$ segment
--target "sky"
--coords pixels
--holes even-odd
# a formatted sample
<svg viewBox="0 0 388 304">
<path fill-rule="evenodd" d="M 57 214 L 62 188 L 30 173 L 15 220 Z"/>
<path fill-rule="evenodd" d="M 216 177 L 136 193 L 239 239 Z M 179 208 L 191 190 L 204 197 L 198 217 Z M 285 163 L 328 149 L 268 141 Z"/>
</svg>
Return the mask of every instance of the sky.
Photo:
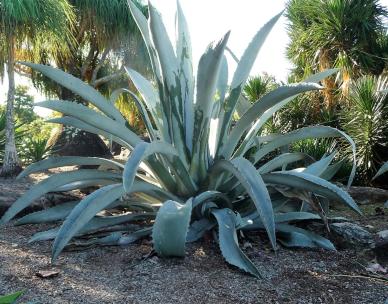
<svg viewBox="0 0 388 304">
<path fill-rule="evenodd" d="M 231 30 L 228 46 L 239 58 L 255 33 L 272 17 L 285 9 L 286 0 L 239 0 L 238 2 L 229 0 L 179 0 L 186 16 L 191 36 L 195 65 L 210 42 L 219 40 L 227 31 Z M 251 75 L 266 72 L 274 76 L 279 80 L 286 80 L 288 73 L 292 66 L 285 56 L 286 47 L 289 41 L 286 29 L 287 20 L 283 15 L 271 32 L 259 54 L 252 71 Z M 152 0 L 154 4 L 161 13 L 168 30 L 170 36 L 174 42 L 175 27 L 174 27 L 176 0 Z M 0 85 L 0 102 L 6 99 L 7 85 L 7 79 Z M 30 93 L 35 96 L 36 102 L 46 99 L 33 89 L 31 84 Z M 30 84 L 27 79 L 17 76 L 15 84 Z M 236 64 L 230 58 L 229 62 L 229 80 Z M 380 3 L 388 8 L 388 0 L 381 0 Z M 38 114 L 47 115 L 47 111 L 39 109 Z"/>
</svg>

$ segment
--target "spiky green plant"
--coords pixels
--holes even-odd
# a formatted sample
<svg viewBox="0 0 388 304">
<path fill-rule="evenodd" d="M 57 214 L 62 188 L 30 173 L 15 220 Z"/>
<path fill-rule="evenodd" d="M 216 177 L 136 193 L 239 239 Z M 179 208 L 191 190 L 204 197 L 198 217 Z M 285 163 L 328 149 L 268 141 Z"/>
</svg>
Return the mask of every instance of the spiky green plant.
<svg viewBox="0 0 388 304">
<path fill-rule="evenodd" d="M 178 2 L 176 47 L 172 45 L 160 16 L 154 6 L 149 5 L 149 21 L 130 0 L 130 9 L 146 43 L 152 64 L 156 86 L 131 68 L 126 71 L 142 97 L 141 101 L 134 93 L 130 92 L 137 104 L 150 137 L 151 143 L 144 142 L 131 130 L 117 109 L 98 92 L 83 82 L 55 68 L 29 63 L 25 63 L 92 103 L 95 109 L 67 101 L 50 100 L 37 104 L 67 115 L 51 121 L 68 125 L 104 136 L 130 149 L 131 153 L 125 165 L 107 159 L 80 157 L 66 157 L 50 158 L 29 166 L 19 177 L 41 170 L 68 165 L 101 165 L 106 169 L 70 171 L 56 174 L 38 184 L 17 200 L 1 219 L 1 223 L 8 222 L 35 199 L 50 191 L 62 191 L 97 185 L 103 186 L 78 202 L 72 202 L 28 215 L 18 220 L 15 224 L 21 224 L 63 220 L 61 227 L 34 235 L 31 241 L 55 239 L 51 259 L 55 260 L 72 238 L 109 228 L 109 233 L 90 240 L 88 244 L 117 245 L 129 244 L 142 237 L 152 235 L 155 251 L 162 256 L 184 256 L 185 243 L 198 240 L 208 231 L 218 228 L 218 241 L 225 260 L 255 276 L 260 276 L 258 269 L 239 248 L 237 230 L 265 229 L 272 245 L 276 249 L 276 230 L 279 239 L 285 246 L 298 246 L 334 248 L 330 241 L 318 235 L 292 225 L 293 221 L 327 219 L 321 208 L 321 203 L 327 199 L 342 202 L 359 213 L 357 205 L 347 193 L 326 180 L 336 169 L 336 164 L 331 165 L 334 153 L 304 168 L 286 170 L 287 165 L 309 159 L 308 155 L 301 153 L 276 154 L 280 147 L 308 138 L 344 137 L 354 146 L 352 140 L 342 132 L 326 126 L 305 127 L 286 134 L 258 137 L 257 134 L 268 119 L 297 95 L 307 91 L 322 89 L 317 83 L 337 71 L 329 70 L 307 78 L 304 83 L 282 86 L 264 96 L 245 111 L 233 126 L 232 118 L 254 61 L 266 37 L 281 14 L 274 17 L 255 35 L 239 61 L 230 86 L 228 87 L 227 63 L 224 53 L 228 40 L 229 32 L 219 42 L 210 45 L 200 59 L 195 79 L 193 73 L 190 40 L 185 19 Z M 112 216 L 104 216 L 99 212 L 123 205 L 128 212 Z M 318 212 L 300 212 L 301 205 L 308 203 Z M 254 146 L 258 147 L 249 160 L 243 157 Z M 276 157 L 264 162 L 270 154 Z M 353 169 L 349 184 L 355 174 Z"/>
<path fill-rule="evenodd" d="M 388 96 L 387 92 L 388 84 L 388 77 L 364 76 L 351 84 L 349 92 L 349 106 L 343 110 L 342 116 L 343 128 L 355 141 L 357 148 L 357 170 L 359 178 L 364 182 L 369 183 L 373 175 L 376 174 L 377 169 L 383 162 L 387 160 L 388 150 Z"/>
</svg>

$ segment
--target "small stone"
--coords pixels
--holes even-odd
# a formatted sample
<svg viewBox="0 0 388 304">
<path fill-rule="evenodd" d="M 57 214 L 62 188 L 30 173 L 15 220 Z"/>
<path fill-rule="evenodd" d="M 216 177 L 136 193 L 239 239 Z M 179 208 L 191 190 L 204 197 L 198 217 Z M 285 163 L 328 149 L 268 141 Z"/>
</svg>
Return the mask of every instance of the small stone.
<svg viewBox="0 0 388 304">
<path fill-rule="evenodd" d="M 377 233 L 377 234 L 380 239 L 384 240 L 388 240 L 388 230 L 384 230 Z"/>
<path fill-rule="evenodd" d="M 351 246 L 367 247 L 374 248 L 374 242 L 372 234 L 363 228 L 356 224 L 348 222 L 344 222 L 342 223 L 335 223 L 331 224 L 332 231 L 339 240 L 340 245 Z"/>
</svg>

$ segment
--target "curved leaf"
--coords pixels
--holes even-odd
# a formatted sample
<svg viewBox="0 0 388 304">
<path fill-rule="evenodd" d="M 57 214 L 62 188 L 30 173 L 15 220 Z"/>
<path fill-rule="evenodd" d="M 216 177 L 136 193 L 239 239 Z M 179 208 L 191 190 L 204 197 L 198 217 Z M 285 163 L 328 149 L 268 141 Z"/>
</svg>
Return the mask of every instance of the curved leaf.
<svg viewBox="0 0 388 304">
<path fill-rule="evenodd" d="M 220 69 L 226 44 L 229 38 L 230 32 L 228 32 L 223 38 L 214 45 L 209 45 L 206 51 L 201 57 L 198 65 L 194 111 L 194 121 L 193 140 L 192 144 L 193 148 L 193 152 L 190 169 L 190 172 L 196 181 L 200 181 L 204 179 L 208 168 L 208 164 L 205 158 L 208 152 L 208 145 L 209 129 L 211 120 L 214 101 L 214 96 L 216 92 Z"/>
<path fill-rule="evenodd" d="M 321 176 L 328 168 L 330 164 L 336 155 L 336 152 L 333 152 L 333 153 L 326 157 L 322 157 L 322 159 L 310 165 L 302 171 L 303 173 L 317 176 Z"/>
<path fill-rule="evenodd" d="M 190 199 L 183 205 L 171 200 L 165 202 L 159 210 L 156 217 L 152 232 L 152 236 L 155 250 L 161 256 L 185 256 L 185 245 L 191 216 L 192 204 L 192 200 Z"/>
<path fill-rule="evenodd" d="M 222 254 L 228 263 L 237 267 L 249 273 L 258 278 L 261 278 L 262 276 L 259 271 L 256 267 L 247 256 L 243 253 L 239 247 L 238 242 L 236 230 L 236 214 L 232 210 L 228 209 L 215 209 L 211 211 L 215 217 L 218 223 L 219 229 L 219 243 Z"/>
<path fill-rule="evenodd" d="M 118 199 L 124 194 L 124 190 L 121 184 L 115 184 L 106 186 L 97 190 L 82 200 L 72 211 L 66 219 L 59 230 L 54 242 L 52 252 L 52 262 L 56 259 L 60 253 L 73 236 L 89 222 L 97 213 L 105 208 Z"/>
<path fill-rule="evenodd" d="M 268 173 L 276 169 L 287 165 L 291 163 L 299 161 L 304 160 L 311 157 L 307 155 L 308 154 L 297 152 L 293 153 L 284 153 L 267 162 L 258 169 L 258 173 L 263 174 Z"/>
<path fill-rule="evenodd" d="M 193 106 L 194 86 L 195 82 L 193 73 L 192 58 L 191 41 L 187 23 L 179 1 L 177 1 L 176 28 L 177 37 L 176 46 L 176 51 L 179 68 L 179 73 L 181 89 L 184 106 L 184 115 L 185 141 L 190 154 L 192 153 L 192 134 L 194 123 Z"/>
<path fill-rule="evenodd" d="M 71 211 L 79 202 L 79 201 L 72 202 L 62 203 L 56 206 L 43 210 L 31 213 L 17 220 L 15 223 L 16 226 L 19 225 L 38 223 L 52 222 L 62 220 L 66 218 Z"/>
<path fill-rule="evenodd" d="M 253 201 L 268 234 L 268 236 L 274 249 L 276 249 L 276 243 L 275 228 L 274 215 L 271 200 L 265 184 L 260 175 L 256 171 L 255 167 L 247 160 L 239 157 L 230 161 L 224 160 L 220 160 L 216 162 L 210 174 L 210 187 L 214 187 L 217 174 L 223 170 L 231 172 L 239 181 Z"/>
<path fill-rule="evenodd" d="M 129 192 L 130 191 L 138 169 L 140 163 L 146 159 L 150 156 L 157 153 L 165 155 L 171 158 L 175 168 L 171 168 L 177 173 L 178 177 L 182 179 L 184 188 L 185 186 L 188 192 L 195 192 L 197 188 L 187 171 L 176 150 L 170 145 L 162 141 L 155 141 L 151 143 L 140 142 L 135 148 L 131 154 L 125 166 L 123 174 L 123 184 L 125 191 Z"/>
<path fill-rule="evenodd" d="M 127 214 L 115 216 L 99 217 L 93 217 L 83 228 L 76 232 L 75 236 L 80 236 L 88 234 L 92 234 L 98 232 L 103 228 L 110 227 L 125 223 L 129 223 L 137 221 L 150 220 L 154 220 L 156 213 L 135 213 L 133 214 Z M 60 231 L 61 227 L 57 227 L 46 231 L 39 232 L 33 235 L 29 241 L 30 243 L 55 239 Z M 118 229 L 122 229 L 121 225 Z M 112 205 L 108 206 L 111 207 Z"/>
<path fill-rule="evenodd" d="M 253 156 L 252 162 L 255 164 L 265 156 L 271 152 L 281 147 L 297 141 L 312 138 L 314 139 L 319 138 L 342 137 L 346 139 L 350 144 L 352 148 L 353 154 L 353 166 L 352 171 L 350 175 L 348 183 L 348 187 L 350 186 L 353 180 L 355 174 L 356 166 L 356 161 L 355 157 L 356 153 L 355 143 L 348 135 L 341 131 L 337 129 L 331 127 L 325 126 L 312 126 L 310 127 L 306 127 L 295 130 L 283 135 L 277 136 L 271 141 L 265 145 L 260 148 Z"/>
<path fill-rule="evenodd" d="M 102 158 L 94 157 L 67 156 L 62 156 L 60 157 L 51 157 L 47 159 L 39 161 L 30 165 L 18 175 L 17 179 L 19 179 L 29 175 L 33 173 L 50 169 L 55 168 L 66 166 L 76 166 L 89 165 L 104 166 L 108 168 L 116 169 L 120 170 L 125 169 L 123 165 L 115 161 Z"/>
<path fill-rule="evenodd" d="M 230 157 L 245 131 L 249 129 L 248 133 L 245 138 L 253 137 L 259 130 L 261 126 L 261 117 L 264 112 L 284 100 L 289 99 L 291 100 L 302 93 L 314 90 L 318 90 L 324 88 L 314 83 L 297 83 L 299 84 L 285 85 L 280 87 L 263 96 L 263 97 L 254 103 L 237 122 L 235 127 L 232 130 L 228 139 L 228 143 L 225 147 L 224 151 L 222 151 L 222 155 L 227 158 Z"/>
<path fill-rule="evenodd" d="M 300 228 L 289 225 L 283 224 L 276 225 L 279 232 L 279 236 L 278 238 L 281 244 L 287 247 L 307 247 L 314 248 L 318 247 L 323 248 L 329 250 L 336 250 L 333 244 L 327 239 L 318 235 L 305 230 L 305 229 Z"/>
<path fill-rule="evenodd" d="M 73 117 L 65 116 L 63 117 L 46 120 L 46 122 L 51 123 L 61 124 L 71 126 L 79 129 L 82 130 L 105 137 L 105 139 L 110 140 L 116 142 L 122 146 L 130 149 L 133 147 L 121 139 L 116 137 L 111 134 L 100 129 L 92 126 L 91 125 Z"/>
<path fill-rule="evenodd" d="M 388 162 L 386 162 L 378 171 L 374 177 L 372 178 L 374 179 L 387 172 L 388 172 Z"/>
<path fill-rule="evenodd" d="M 59 100 L 50 100 L 42 102 L 34 104 L 37 106 L 47 108 L 76 118 L 98 129 L 100 129 L 108 133 L 125 141 L 132 146 L 136 146 L 135 145 L 142 140 L 133 132 L 127 128 L 126 128 L 124 124 L 121 124 L 83 105 L 74 102 Z"/>
<path fill-rule="evenodd" d="M 243 87 L 250 73 L 252 67 L 260 50 L 266 39 L 269 33 L 282 14 L 282 12 L 275 16 L 262 27 L 255 35 L 244 52 L 241 58 L 238 62 L 238 64 L 232 79 L 231 87 L 231 91 L 228 98 L 226 100 L 222 115 L 223 119 L 221 123 L 221 127 L 219 143 L 223 144 L 230 126 L 231 120 L 233 114 L 240 95 Z"/>
<path fill-rule="evenodd" d="M 164 113 L 161 106 L 161 102 L 159 96 L 158 96 L 154 87 L 149 81 L 140 74 L 134 70 L 127 67 L 125 69 L 130 78 L 142 97 L 147 106 L 147 107 L 151 114 L 159 131 L 163 135 L 163 139 L 168 142 L 171 142 L 170 136 L 168 130 L 168 123 Z"/>
<path fill-rule="evenodd" d="M 121 175 L 114 173 L 107 172 L 96 170 L 84 170 L 80 170 L 68 172 L 59 173 L 52 176 L 44 180 L 28 190 L 25 194 L 12 204 L 10 208 L 6 212 L 0 220 L 0 225 L 8 222 L 16 215 L 21 211 L 27 207 L 31 202 L 45 194 L 56 189 L 61 186 L 77 181 L 81 181 L 85 179 L 110 179 L 118 181 L 122 180 L 121 179 Z"/>
<path fill-rule="evenodd" d="M 50 66 L 32 63 L 20 62 L 20 63 L 40 72 L 52 80 L 80 96 L 91 103 L 108 116 L 121 124 L 125 124 L 125 120 L 122 116 L 118 109 L 116 108 L 110 103 L 96 90 L 81 80 L 61 70 L 54 68 Z"/>
<path fill-rule="evenodd" d="M 266 183 L 284 185 L 290 187 L 294 189 L 301 189 L 318 194 L 329 199 L 344 203 L 357 212 L 361 214 L 360 209 L 348 193 L 331 183 L 321 178 L 308 174 L 292 171 L 282 171 L 280 172 L 274 172 L 267 174 L 262 175 L 263 179 Z"/>
<path fill-rule="evenodd" d="M 116 89 L 111 95 L 111 102 L 115 102 L 120 95 L 120 94 L 125 93 L 129 94 L 134 102 L 138 110 L 142 120 L 148 132 L 150 137 L 152 140 L 156 140 L 158 137 L 156 134 L 146 108 L 144 106 L 142 102 L 141 102 L 136 94 L 130 90 L 123 88 L 119 88 L 121 89 Z M 153 117 L 155 122 L 157 122 L 157 117 Z M 158 127 L 159 131 L 161 130 Z"/>
</svg>

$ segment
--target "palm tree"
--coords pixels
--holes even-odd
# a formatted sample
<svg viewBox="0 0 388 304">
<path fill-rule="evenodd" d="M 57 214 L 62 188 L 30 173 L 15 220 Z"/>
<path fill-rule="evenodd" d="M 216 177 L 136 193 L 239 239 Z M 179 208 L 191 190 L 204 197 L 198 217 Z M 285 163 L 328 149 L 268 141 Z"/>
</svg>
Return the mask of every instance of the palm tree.
<svg viewBox="0 0 388 304">
<path fill-rule="evenodd" d="M 15 140 L 13 114 L 13 108 L 15 96 L 15 89 L 14 70 L 16 54 L 19 48 L 23 48 L 30 58 L 43 50 L 58 55 L 60 51 L 65 56 L 67 50 L 62 48 L 61 41 L 65 38 L 71 42 L 70 25 L 73 19 L 73 12 L 72 8 L 66 0 L 20 0 L 16 1 L 12 0 L 0 0 L 0 38 L 1 42 L 0 51 L 0 73 L 2 77 L 5 74 L 4 63 L 7 67 L 7 74 L 9 83 L 7 100 L 5 133 L 6 137 L 4 162 L 0 175 L 5 176 L 10 176 L 20 171 L 20 164 L 15 144 Z"/>
<path fill-rule="evenodd" d="M 84 81 L 98 90 L 105 95 L 109 95 L 114 88 L 128 86 L 128 81 L 124 74 L 124 65 L 128 65 L 142 72 L 150 71 L 146 50 L 140 33 L 132 17 L 126 0 L 68 0 L 75 9 L 76 13 L 76 25 L 72 29 L 72 34 L 76 40 L 75 46 L 70 40 L 66 42 L 68 48 L 72 50 L 70 56 L 58 57 L 53 60 L 43 54 L 39 63 L 50 64 L 54 62 L 57 67 Z M 68 127 L 62 127 L 55 136 L 51 138 L 50 143 L 57 154 L 64 155 L 74 154 L 88 156 L 107 156 L 108 149 L 99 136 L 86 132 L 78 132 Z M 38 73 L 31 75 L 35 85 L 47 94 L 52 94 L 63 100 L 69 100 L 86 104 L 86 100 L 81 100 L 70 91 L 53 83 L 47 78 Z M 146 7 L 141 5 L 139 0 L 138 6 L 142 11 L 146 11 Z M 70 132 L 74 133 L 71 139 L 65 135 Z M 129 105 L 127 100 L 120 105 Z M 23 72 L 32 73 L 30 69 Z M 89 149 L 91 144 L 95 148 Z M 143 54 L 143 58 L 137 55 Z M 124 96 L 121 99 L 129 96 Z"/>
<path fill-rule="evenodd" d="M 252 103 L 256 102 L 259 99 L 266 94 L 275 89 L 280 85 L 276 82 L 276 78 L 272 76 L 265 73 L 263 75 L 259 75 L 249 78 L 248 82 L 247 83 L 244 87 L 243 92 L 246 99 Z"/>
<path fill-rule="evenodd" d="M 386 9 L 375 0 L 290 0 L 287 5 L 287 16 L 289 20 L 288 30 L 291 40 L 287 50 L 287 56 L 296 66 L 294 72 L 301 78 L 308 74 L 334 67 L 340 68 L 340 81 L 342 91 L 346 94 L 351 79 L 367 73 L 375 75 L 381 74 L 387 64 L 388 48 L 388 38 L 383 19 L 388 13 Z M 334 104 L 334 93 L 339 87 L 333 78 L 327 80 L 324 84 L 327 89 L 324 91 L 325 103 L 328 108 L 332 108 Z"/>
</svg>

